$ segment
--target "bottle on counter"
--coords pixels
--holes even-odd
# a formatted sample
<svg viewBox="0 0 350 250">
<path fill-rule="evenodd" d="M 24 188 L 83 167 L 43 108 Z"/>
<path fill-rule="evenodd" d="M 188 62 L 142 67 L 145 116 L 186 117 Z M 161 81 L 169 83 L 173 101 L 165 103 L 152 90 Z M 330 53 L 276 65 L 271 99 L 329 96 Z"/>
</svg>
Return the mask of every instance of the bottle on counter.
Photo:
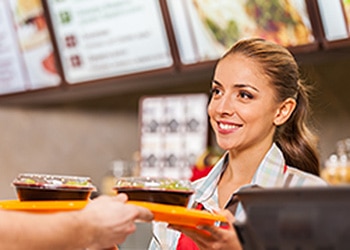
<svg viewBox="0 0 350 250">
<path fill-rule="evenodd" d="M 113 191 L 113 186 L 114 186 L 118 178 L 123 177 L 127 177 L 134 176 L 134 165 L 132 162 L 123 160 L 116 160 L 112 162 L 111 163 L 107 172 L 102 179 L 101 186 L 101 191 L 103 194 L 110 195 L 116 195 L 116 193 L 114 189 Z"/>
<path fill-rule="evenodd" d="M 331 154 L 325 162 L 324 167 L 321 172 L 321 177 L 326 180 L 329 184 L 334 185 L 343 185 L 350 184 L 350 138 L 338 141 L 336 144 L 336 153 Z"/>
</svg>

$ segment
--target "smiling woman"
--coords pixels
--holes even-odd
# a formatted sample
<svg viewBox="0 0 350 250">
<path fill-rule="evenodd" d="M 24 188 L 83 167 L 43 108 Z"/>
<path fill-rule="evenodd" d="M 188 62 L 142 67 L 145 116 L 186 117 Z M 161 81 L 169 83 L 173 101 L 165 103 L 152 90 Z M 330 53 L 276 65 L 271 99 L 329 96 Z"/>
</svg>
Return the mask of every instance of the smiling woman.
<svg viewBox="0 0 350 250">
<path fill-rule="evenodd" d="M 212 127 L 216 135 L 217 142 L 223 150 L 228 150 L 234 147 L 235 151 L 243 149 L 248 145 L 258 142 L 262 145 L 264 143 L 270 143 L 273 132 L 273 119 L 275 114 L 271 112 L 279 106 L 277 104 L 271 96 L 274 96 L 274 90 L 263 73 L 260 67 L 253 61 L 240 54 L 233 54 L 220 61 L 217 66 L 212 87 L 211 101 L 208 110 Z M 270 134 L 270 136 L 265 135 Z"/>
<path fill-rule="evenodd" d="M 299 78 L 299 71 L 298 66 L 292 55 L 286 48 L 266 40 L 253 38 L 241 40 L 234 44 L 217 63 L 211 85 L 211 92 L 208 113 L 211 125 L 216 137 L 217 144 L 226 151 L 222 157 L 207 176 L 194 182 L 192 187 L 196 190 L 189 203 L 189 207 L 198 208 L 225 215 L 232 223 L 225 229 L 215 226 L 205 226 L 200 230 L 177 226 L 171 227 L 179 232 L 169 230 L 167 236 L 167 242 L 171 249 L 243 249 L 233 227 L 233 222 L 245 220 L 246 214 L 240 203 L 233 209 L 228 210 L 235 195 L 242 187 L 258 186 L 266 188 L 279 187 L 312 186 L 323 186 L 328 184 L 319 177 L 319 162 L 316 137 L 308 126 L 308 114 L 309 106 L 307 88 Z M 155 249 L 155 245 L 151 244 L 150 249 Z"/>
</svg>

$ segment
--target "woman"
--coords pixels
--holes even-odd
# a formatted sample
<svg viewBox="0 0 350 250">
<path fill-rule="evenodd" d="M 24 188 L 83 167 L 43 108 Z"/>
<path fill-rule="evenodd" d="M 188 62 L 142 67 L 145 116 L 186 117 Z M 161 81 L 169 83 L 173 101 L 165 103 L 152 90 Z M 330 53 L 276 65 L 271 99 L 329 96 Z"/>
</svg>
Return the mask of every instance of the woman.
<svg viewBox="0 0 350 250">
<path fill-rule="evenodd" d="M 265 188 L 269 187 L 327 185 L 319 176 L 319 161 L 316 138 L 309 129 L 306 123 L 309 105 L 306 87 L 299 79 L 298 65 L 289 51 L 281 46 L 259 38 L 239 40 L 217 63 L 211 86 L 211 95 L 208 110 L 211 125 L 216 135 L 217 144 L 226 152 L 206 177 L 194 182 L 196 192 L 191 199 L 189 206 L 193 208 L 197 207 L 210 211 L 222 211 L 231 222 L 243 219 L 245 215 L 240 203 L 234 212 L 234 216 L 226 210 L 228 203 L 235 192 L 244 186 L 257 185 Z M 191 229 L 173 225 L 172 230 L 167 231 L 167 245 L 172 249 L 242 249 L 232 225 L 225 229 L 213 226 L 200 229 Z M 156 245 L 152 242 L 151 249 L 156 249 Z M 184 235 L 190 236 L 191 240 Z"/>
</svg>

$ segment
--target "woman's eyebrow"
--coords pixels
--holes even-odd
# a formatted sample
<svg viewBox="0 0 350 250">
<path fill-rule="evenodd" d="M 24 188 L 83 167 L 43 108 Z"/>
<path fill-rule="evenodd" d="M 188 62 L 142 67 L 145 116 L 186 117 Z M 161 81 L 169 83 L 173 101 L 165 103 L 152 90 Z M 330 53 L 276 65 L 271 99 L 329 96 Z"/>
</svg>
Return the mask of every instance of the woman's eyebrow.
<svg viewBox="0 0 350 250">
<path fill-rule="evenodd" d="M 259 90 L 255 87 L 249 84 L 245 84 L 242 83 L 238 84 L 234 84 L 233 87 L 236 88 L 250 88 L 256 91 L 257 92 L 259 92 Z M 219 81 L 215 80 L 212 80 L 212 84 L 215 84 L 219 86 L 223 86 L 222 85 Z"/>
<path fill-rule="evenodd" d="M 220 81 L 215 80 L 210 81 L 213 83 L 211 84 L 215 84 L 221 86 L 223 85 L 219 82 Z"/>
<path fill-rule="evenodd" d="M 234 84 L 234 87 L 237 88 L 250 88 L 256 91 L 257 92 L 259 92 L 259 90 L 255 87 L 249 84 Z"/>
</svg>

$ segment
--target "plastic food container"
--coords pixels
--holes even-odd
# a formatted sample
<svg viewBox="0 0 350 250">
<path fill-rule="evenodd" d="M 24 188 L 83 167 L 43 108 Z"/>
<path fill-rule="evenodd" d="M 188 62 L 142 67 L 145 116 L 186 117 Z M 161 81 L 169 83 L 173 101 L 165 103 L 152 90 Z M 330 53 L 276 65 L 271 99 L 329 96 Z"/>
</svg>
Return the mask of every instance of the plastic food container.
<svg viewBox="0 0 350 250">
<path fill-rule="evenodd" d="M 17 195 L 20 201 L 31 201 L 54 200 L 88 200 L 92 192 L 96 191 L 96 187 L 92 183 L 89 177 L 70 176 L 60 175 L 34 174 L 29 174 L 21 174 L 11 183 L 16 189 Z"/>
<path fill-rule="evenodd" d="M 115 186 L 112 188 L 118 193 L 123 193 L 127 194 L 130 201 L 141 201 L 157 203 L 179 206 L 187 206 L 190 197 L 194 192 L 192 187 L 190 181 L 173 179 L 166 178 L 144 177 L 126 177 L 117 179 Z"/>
</svg>

